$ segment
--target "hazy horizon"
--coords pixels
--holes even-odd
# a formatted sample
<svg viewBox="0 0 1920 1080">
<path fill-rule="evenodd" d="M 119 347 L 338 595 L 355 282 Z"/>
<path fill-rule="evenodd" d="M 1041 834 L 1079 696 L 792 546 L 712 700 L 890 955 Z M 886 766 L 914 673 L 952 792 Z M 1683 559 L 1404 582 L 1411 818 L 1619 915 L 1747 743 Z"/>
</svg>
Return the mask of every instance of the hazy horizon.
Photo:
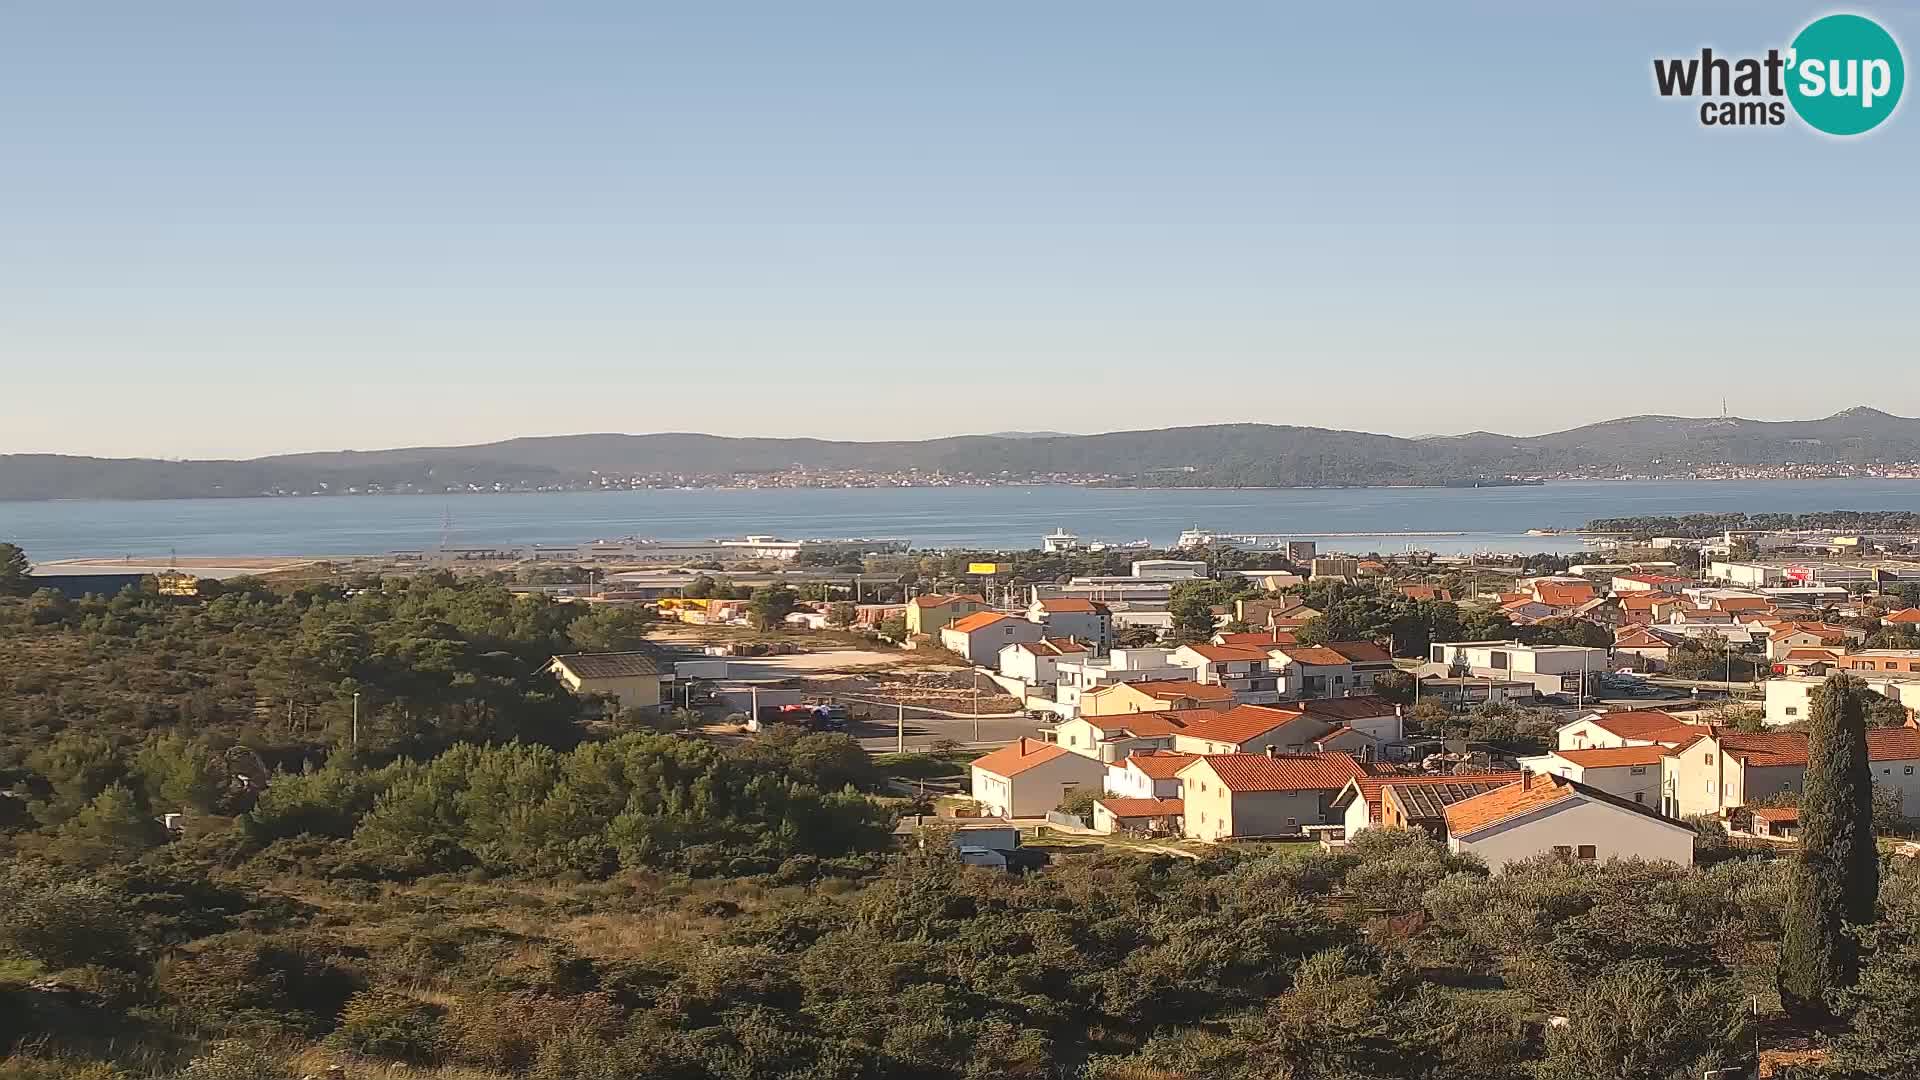
<svg viewBox="0 0 1920 1080">
<path fill-rule="evenodd" d="M 1765 51 L 1828 8 L 1803 4 L 1416 5 L 1301 10 L 1246 0 L 1177 8 L 1136 0 L 932 8 L 859 0 L 678 7 L 581 0 L 531 6 L 354 0 L 307 8 L 187 0 L 159 7 L 10 6 L 0 10 L 0 120 L 10 151 L 0 178 L 1 451 L 182 458 L 481 443 L 540 434 L 673 431 L 877 441 L 1013 430 L 1113 431 L 1249 421 L 1420 436 L 1486 430 L 1524 437 L 1639 413 L 1813 419 L 1860 403 L 1920 415 L 1910 347 L 1920 119 L 1902 114 L 1868 137 L 1837 141 L 1799 128 L 1714 130 L 1651 88 L 1654 56 Z M 1904 41 L 1920 41 L 1920 10 L 1862 5 Z"/>
</svg>

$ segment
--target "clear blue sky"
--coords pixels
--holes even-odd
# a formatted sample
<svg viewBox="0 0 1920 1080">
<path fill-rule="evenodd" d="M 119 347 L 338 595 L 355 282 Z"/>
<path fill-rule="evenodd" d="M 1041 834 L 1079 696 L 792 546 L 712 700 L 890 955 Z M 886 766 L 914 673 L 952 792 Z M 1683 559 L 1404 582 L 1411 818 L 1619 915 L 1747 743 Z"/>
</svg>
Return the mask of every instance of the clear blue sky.
<svg viewBox="0 0 1920 1080">
<path fill-rule="evenodd" d="M 1015 429 L 1087 431 L 1248 420 L 1419 434 L 1488 429 L 1530 434 L 1631 412 L 1811 417 L 1863 402 L 1918 415 L 1920 117 L 1913 102 L 1868 138 L 1830 141 L 1799 127 L 1714 131 L 1651 89 L 1653 56 L 1765 50 L 1829 7 L 1766 2 L 1290 5 L 1272 2 L 637 2 L 0 0 L 0 450 L 190 456 L 477 441 L 533 433 L 675 430 L 884 438 Z M 1920 9 L 1863 4 L 1904 41 L 1914 66 Z"/>
</svg>

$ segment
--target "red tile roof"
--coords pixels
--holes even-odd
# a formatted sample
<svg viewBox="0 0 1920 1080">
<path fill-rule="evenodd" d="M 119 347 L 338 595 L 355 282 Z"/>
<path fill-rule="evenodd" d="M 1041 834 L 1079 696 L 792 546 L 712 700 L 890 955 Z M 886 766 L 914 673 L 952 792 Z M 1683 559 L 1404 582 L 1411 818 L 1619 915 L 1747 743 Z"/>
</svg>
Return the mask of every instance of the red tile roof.
<svg viewBox="0 0 1920 1080">
<path fill-rule="evenodd" d="M 1448 831 L 1454 837 L 1471 834 L 1492 825 L 1551 805 L 1574 796 L 1577 789 L 1572 781 L 1548 774 L 1533 773 L 1525 776 L 1520 781 L 1450 805 L 1444 810 Z"/>
<path fill-rule="evenodd" d="M 1773 610 L 1773 602 L 1765 597 L 1720 597 L 1713 600 L 1713 607 L 1719 610 L 1731 612 L 1768 611 Z"/>
<path fill-rule="evenodd" d="M 1673 647 L 1673 643 L 1645 628 L 1636 626 L 1622 628 L 1615 633 L 1614 648 L 1660 649 Z"/>
<path fill-rule="evenodd" d="M 1039 656 L 1056 656 L 1085 653 L 1087 648 L 1071 638 L 1050 638 L 1037 642 L 1018 642 L 1015 646 L 1029 653 Z"/>
<path fill-rule="evenodd" d="M 972 761 L 972 767 L 1003 777 L 1010 778 L 1037 766 L 1072 753 L 1066 747 L 1022 737 L 1015 742 Z"/>
<path fill-rule="evenodd" d="M 1624 766 L 1644 766 L 1659 763 L 1669 752 L 1666 746 L 1647 746 L 1553 751 L 1554 755 L 1586 768 L 1606 768 Z"/>
<path fill-rule="evenodd" d="M 1213 719 L 1196 724 L 1184 733 L 1190 737 L 1228 744 L 1241 744 L 1301 718 L 1303 713 L 1287 709 L 1247 705 L 1242 705 L 1223 712 L 1215 713 Z"/>
<path fill-rule="evenodd" d="M 1642 739 L 1659 742 L 1680 741 L 1705 732 L 1706 728 L 1688 724 L 1668 713 L 1652 710 L 1633 710 L 1604 713 L 1593 716 L 1590 720 L 1597 726 L 1620 738 L 1634 740 Z"/>
<path fill-rule="evenodd" d="M 1750 807 L 1749 811 L 1753 817 L 1761 820 L 1773 822 L 1797 822 L 1799 818 L 1798 808 L 1792 807 Z"/>
<path fill-rule="evenodd" d="M 1123 734 L 1144 738 L 1166 737 L 1185 730 L 1196 724 L 1220 715 L 1219 709 L 1171 709 L 1167 710 L 1084 717 L 1089 724 L 1100 731 L 1109 733 L 1108 738 Z"/>
<path fill-rule="evenodd" d="M 1392 662 L 1391 654 L 1375 643 L 1363 641 L 1337 641 L 1327 643 L 1326 647 L 1354 663 L 1367 663 Z"/>
<path fill-rule="evenodd" d="M 1131 766 L 1152 779 L 1159 780 L 1174 779 L 1179 771 L 1195 760 L 1197 755 L 1167 751 L 1136 751 L 1120 761 L 1113 763 L 1110 767 L 1124 770 Z"/>
<path fill-rule="evenodd" d="M 1256 661 L 1263 662 L 1269 658 L 1268 648 L 1256 646 L 1220 645 L 1200 643 L 1183 646 L 1209 662 Z"/>
<path fill-rule="evenodd" d="M 1591 583 L 1538 582 L 1533 587 L 1535 598 L 1541 603 L 1554 607 L 1574 607 L 1593 599 L 1596 592 Z"/>
<path fill-rule="evenodd" d="M 1153 817 L 1182 814 L 1184 810 L 1184 801 L 1179 798 L 1143 798 L 1111 797 L 1098 800 L 1112 815 L 1118 818 Z"/>
<path fill-rule="evenodd" d="M 1349 790 L 1344 790 L 1333 805 L 1337 809 L 1350 803 L 1349 791 L 1367 803 L 1371 822 L 1378 823 L 1382 820 L 1383 789 L 1388 786 L 1406 786 L 1470 782 L 1508 784 L 1516 781 L 1523 775 L 1516 771 L 1454 775 L 1390 774 L 1356 778 Z"/>
<path fill-rule="evenodd" d="M 1432 601 L 1452 601 L 1451 591 L 1445 588 L 1431 585 L 1402 585 L 1399 591 L 1406 598 L 1417 602 Z"/>
<path fill-rule="evenodd" d="M 1888 613 L 1884 618 L 1886 622 L 1901 624 L 1920 624 L 1920 608 L 1908 608 Z"/>
<path fill-rule="evenodd" d="M 1150 680 L 1120 685 L 1127 685 L 1149 696 L 1162 700 L 1187 698 L 1198 701 L 1230 701 L 1233 694 L 1224 687 L 1202 684 L 1189 680 Z"/>
<path fill-rule="evenodd" d="M 970 634 L 995 625 L 1003 621 L 1011 620 L 1011 616 L 999 612 L 984 611 L 973 613 L 952 622 L 945 629 L 965 634 Z"/>
<path fill-rule="evenodd" d="M 1230 791 L 1237 793 L 1317 790 L 1322 791 L 1339 791 L 1356 778 L 1367 774 L 1355 759 L 1343 753 L 1314 755 L 1281 755 L 1247 754 L 1207 755 L 1182 770 L 1183 781 L 1204 763 Z"/>
<path fill-rule="evenodd" d="M 1348 658 L 1328 647 L 1298 646 L 1284 649 L 1284 654 L 1288 660 L 1303 666 L 1344 666 L 1351 662 Z"/>
<path fill-rule="evenodd" d="M 1219 635 L 1219 644 L 1230 646 L 1280 646 L 1297 644 L 1297 636 L 1293 633 L 1282 630 L 1225 634 Z"/>
<path fill-rule="evenodd" d="M 1089 600 L 1072 598 L 1046 598 L 1038 602 L 1043 611 L 1049 613 L 1087 613 L 1104 612 L 1108 610 L 1107 605 Z"/>
</svg>

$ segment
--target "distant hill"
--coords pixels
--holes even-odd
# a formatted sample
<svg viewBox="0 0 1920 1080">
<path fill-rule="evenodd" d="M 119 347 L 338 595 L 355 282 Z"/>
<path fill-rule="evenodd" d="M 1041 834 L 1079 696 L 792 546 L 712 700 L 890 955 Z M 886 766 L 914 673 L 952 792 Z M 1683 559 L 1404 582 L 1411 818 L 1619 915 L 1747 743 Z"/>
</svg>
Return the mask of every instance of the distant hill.
<svg viewBox="0 0 1920 1080">
<path fill-rule="evenodd" d="M 1083 435 L 1023 432 L 892 442 L 727 437 L 687 433 L 595 434 L 515 439 L 482 445 L 295 454 L 240 461 L 171 461 L 28 454 L 0 455 L 0 500 L 76 498 L 145 499 L 382 491 L 582 489 L 629 482 L 710 484 L 793 470 L 931 471 L 1004 481 L 1064 477 L 1135 486 L 1268 486 L 1471 485 L 1551 473 L 1613 474 L 1681 471 L 1696 465 L 1869 464 L 1920 460 L 1920 421 L 1861 406 L 1818 420 L 1775 422 L 1731 418 L 1629 417 L 1539 436 L 1517 437 L 1484 432 L 1420 439 L 1296 426 L 1229 424 Z"/>
</svg>

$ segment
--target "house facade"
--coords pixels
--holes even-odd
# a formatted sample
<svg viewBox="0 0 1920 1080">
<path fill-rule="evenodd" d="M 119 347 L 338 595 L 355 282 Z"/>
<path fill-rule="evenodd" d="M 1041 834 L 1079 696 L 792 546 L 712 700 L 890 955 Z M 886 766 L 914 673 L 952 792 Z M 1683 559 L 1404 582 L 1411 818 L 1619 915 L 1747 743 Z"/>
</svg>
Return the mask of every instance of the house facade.
<svg viewBox="0 0 1920 1080">
<path fill-rule="evenodd" d="M 1517 782 L 1444 807 L 1449 847 L 1457 853 L 1478 855 L 1495 873 L 1513 862 L 1549 853 L 1586 862 L 1633 858 L 1692 866 L 1695 833 L 1689 826 L 1645 807 L 1564 777 L 1530 773 Z"/>
<path fill-rule="evenodd" d="M 989 606 L 984 597 L 977 594 L 928 594 L 912 598 L 906 605 L 907 630 L 911 634 L 933 635 L 956 619 L 978 612 L 988 610 Z"/>
<path fill-rule="evenodd" d="M 1028 620 L 1044 627 L 1047 638 L 1071 638 L 1090 646 L 1096 655 L 1103 655 L 1114 646 L 1114 619 L 1109 606 L 1101 602 L 1080 598 L 1061 597 L 1034 599 L 1027 611 Z"/>
<path fill-rule="evenodd" d="M 1657 808 L 1662 806 L 1663 762 L 1670 750 L 1661 745 L 1649 745 L 1577 750 L 1557 750 L 1544 755 L 1519 759 L 1521 766 L 1529 771 L 1567 778 L 1640 805 Z"/>
<path fill-rule="evenodd" d="M 962 617 L 939 631 L 939 638 L 943 647 L 961 656 L 971 663 L 997 665 L 1002 651 L 1007 645 L 1041 640 L 1045 632 L 1040 625 L 1002 613 L 983 611 Z"/>
<path fill-rule="evenodd" d="M 1355 759 L 1342 754 L 1288 756 L 1260 754 L 1231 754 L 1202 756 L 1180 770 L 1184 811 L 1182 825 L 1186 837 L 1214 841 L 1242 838 L 1300 835 L 1303 827 L 1329 822 L 1333 798 L 1352 780 L 1367 773 Z"/>
<path fill-rule="evenodd" d="M 1228 710 L 1233 705 L 1231 693 L 1223 688 L 1183 680 L 1150 680 L 1114 684 L 1084 692 L 1079 699 L 1079 715 L 1087 717 L 1110 716 L 1141 712 L 1198 709 Z"/>
<path fill-rule="evenodd" d="M 608 653 L 567 654 L 553 656 L 545 669 L 575 695 L 596 695 L 617 703 L 619 708 L 659 709 L 664 701 L 663 685 L 671 679 L 663 673 L 660 656 L 650 650 Z"/>
<path fill-rule="evenodd" d="M 1097 760 L 1073 753 L 1057 745 L 1024 738 L 975 760 L 971 767 L 971 795 L 986 813 L 1007 818 L 1041 817 L 1056 808 L 1066 796 L 1083 787 L 1099 791 L 1104 779 L 1105 765 Z"/>
<path fill-rule="evenodd" d="M 1051 687 L 1058 682 L 1058 665 L 1062 660 L 1075 661 L 1086 658 L 1090 652 L 1089 647 L 1069 638 L 1058 638 L 1027 642 L 1017 642 L 1003 646 L 998 657 L 998 669 L 1002 674 L 1031 686 Z"/>
</svg>

